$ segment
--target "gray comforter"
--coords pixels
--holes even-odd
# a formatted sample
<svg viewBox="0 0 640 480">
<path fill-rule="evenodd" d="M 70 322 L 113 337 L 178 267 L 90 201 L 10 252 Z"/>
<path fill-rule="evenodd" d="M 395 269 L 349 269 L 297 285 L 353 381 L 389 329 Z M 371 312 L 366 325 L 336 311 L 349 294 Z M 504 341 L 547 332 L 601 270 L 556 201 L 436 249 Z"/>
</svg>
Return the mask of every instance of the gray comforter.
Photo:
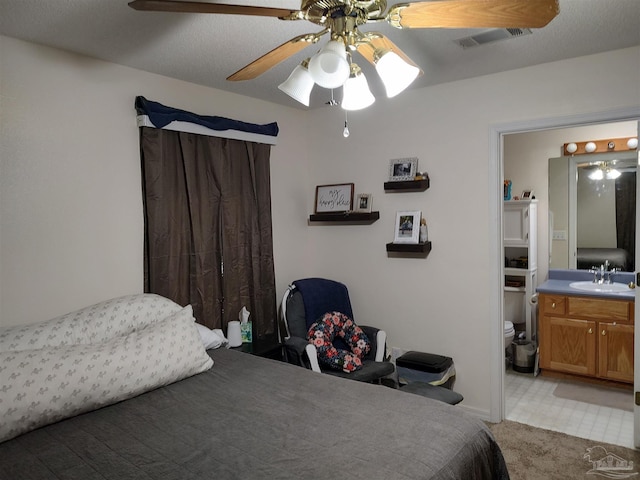
<svg viewBox="0 0 640 480">
<path fill-rule="evenodd" d="M 119 403 L 41 428 L 0 444 L 0 480 L 55 479 L 81 480 L 104 479 L 202 480 L 207 479 L 335 479 L 340 478 L 373 480 L 432 479 L 509 479 L 499 447 L 483 422 L 463 412 L 460 408 L 393 389 L 315 373 L 301 368 L 235 351 L 221 349 L 208 352 L 215 362 L 211 370 Z"/>
</svg>

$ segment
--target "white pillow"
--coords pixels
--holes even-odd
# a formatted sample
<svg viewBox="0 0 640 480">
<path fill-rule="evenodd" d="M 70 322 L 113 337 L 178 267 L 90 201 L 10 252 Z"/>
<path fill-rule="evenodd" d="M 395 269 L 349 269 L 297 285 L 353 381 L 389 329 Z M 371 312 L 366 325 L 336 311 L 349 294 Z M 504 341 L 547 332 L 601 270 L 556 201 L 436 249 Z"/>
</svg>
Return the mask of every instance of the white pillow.
<svg viewBox="0 0 640 480">
<path fill-rule="evenodd" d="M 200 324 L 196 323 L 196 326 L 200 335 L 203 345 L 205 349 L 214 349 L 229 344 L 221 329 L 216 329 L 212 330 L 205 326 Z"/>
<path fill-rule="evenodd" d="M 2 417 L 0 424 L 0 443 L 28 431 L 91 410 L 127 399 L 207 370 L 214 364 L 204 349 L 193 319 L 191 305 L 162 320 L 127 334 L 105 342 L 86 345 L 79 344 L 28 350 L 0 352 L 0 410 Z"/>
<path fill-rule="evenodd" d="M 138 328 L 157 322 L 182 309 L 180 305 L 167 298 L 154 294 L 136 294 L 107 300 L 55 318 L 47 321 L 28 325 L 0 328 L 0 351 L 36 349 L 46 347 L 103 342 L 114 337 L 127 334 Z"/>
</svg>

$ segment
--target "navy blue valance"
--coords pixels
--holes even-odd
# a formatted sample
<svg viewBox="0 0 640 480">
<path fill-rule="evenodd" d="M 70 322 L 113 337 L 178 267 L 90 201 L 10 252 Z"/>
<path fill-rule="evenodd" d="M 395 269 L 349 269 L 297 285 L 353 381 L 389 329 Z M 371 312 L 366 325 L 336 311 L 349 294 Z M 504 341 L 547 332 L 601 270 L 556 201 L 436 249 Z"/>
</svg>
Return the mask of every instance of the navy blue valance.
<svg viewBox="0 0 640 480">
<path fill-rule="evenodd" d="M 279 130 L 276 122 L 262 125 L 249 123 L 217 116 L 204 116 L 163 105 L 157 102 L 151 101 L 142 96 L 137 96 L 135 100 L 135 106 L 138 116 L 138 125 L 175 130 L 214 136 L 252 141 L 259 143 L 274 144 Z"/>
</svg>

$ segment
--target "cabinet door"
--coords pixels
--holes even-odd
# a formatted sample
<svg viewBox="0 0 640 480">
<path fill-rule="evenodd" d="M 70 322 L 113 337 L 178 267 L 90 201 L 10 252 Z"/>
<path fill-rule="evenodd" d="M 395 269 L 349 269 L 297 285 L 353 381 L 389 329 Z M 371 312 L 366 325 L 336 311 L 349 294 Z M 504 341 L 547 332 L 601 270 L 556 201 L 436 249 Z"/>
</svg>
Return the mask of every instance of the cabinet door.
<svg viewBox="0 0 640 480">
<path fill-rule="evenodd" d="M 556 371 L 585 375 L 596 375 L 596 322 L 592 321 L 550 316 L 542 316 L 541 329 L 540 356 L 541 367 Z"/>
<path fill-rule="evenodd" d="M 599 358 L 598 373 L 600 377 L 624 382 L 633 383 L 634 361 L 634 325 L 613 323 L 600 322 L 598 326 L 598 336 Z"/>
<path fill-rule="evenodd" d="M 504 208 L 504 245 L 527 245 L 529 241 L 529 208 L 526 206 L 518 206 L 518 208 Z"/>
</svg>

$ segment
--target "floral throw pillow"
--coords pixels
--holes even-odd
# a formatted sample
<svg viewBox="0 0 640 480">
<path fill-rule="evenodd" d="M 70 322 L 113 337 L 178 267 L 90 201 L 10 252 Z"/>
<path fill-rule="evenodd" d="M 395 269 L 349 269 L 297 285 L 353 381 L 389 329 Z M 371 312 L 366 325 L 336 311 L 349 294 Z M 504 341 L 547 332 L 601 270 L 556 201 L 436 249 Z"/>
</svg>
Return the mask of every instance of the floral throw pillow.
<svg viewBox="0 0 640 480">
<path fill-rule="evenodd" d="M 353 320 L 345 314 L 333 311 L 325 313 L 323 317 L 311 326 L 307 335 L 308 341 L 316 347 L 319 362 L 330 368 L 343 371 L 349 373 L 362 368 L 362 359 L 370 350 L 371 346 L 368 338 L 361 328 L 357 326 Z M 341 338 L 350 350 L 336 348 L 332 342 L 337 338 Z"/>
</svg>

